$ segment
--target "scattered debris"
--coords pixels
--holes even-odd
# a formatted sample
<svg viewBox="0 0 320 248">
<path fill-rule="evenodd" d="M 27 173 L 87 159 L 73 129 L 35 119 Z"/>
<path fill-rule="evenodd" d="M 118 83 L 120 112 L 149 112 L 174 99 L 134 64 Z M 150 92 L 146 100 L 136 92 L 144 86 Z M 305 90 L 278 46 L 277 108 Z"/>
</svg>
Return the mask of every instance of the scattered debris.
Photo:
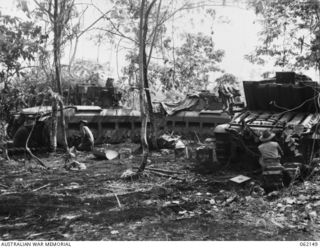
<svg viewBox="0 0 320 248">
<path fill-rule="evenodd" d="M 291 163 L 284 163 L 283 165 L 284 169 L 288 174 L 290 177 L 290 181 L 292 182 L 297 179 L 300 174 L 300 168 L 301 168 L 304 166 L 300 163 L 293 162 Z"/>
<path fill-rule="evenodd" d="M 214 161 L 214 155 L 213 146 L 211 145 L 203 145 L 201 146 L 196 148 L 196 159 L 198 164 L 203 165 L 212 166 L 212 165 Z"/>
<path fill-rule="evenodd" d="M 189 157 L 189 152 L 185 144 L 180 140 L 178 140 L 175 145 L 174 151 L 175 155 L 175 158 L 179 158 L 183 157 L 188 159 Z"/>
<path fill-rule="evenodd" d="M 237 199 L 238 197 L 238 195 L 236 194 L 234 194 L 229 197 L 228 198 L 223 204 L 223 206 L 227 205 L 231 203 Z"/>
<path fill-rule="evenodd" d="M 109 160 L 113 160 L 117 158 L 118 158 L 119 154 L 118 152 L 111 150 L 106 150 L 105 153 L 106 158 Z"/>
<path fill-rule="evenodd" d="M 122 159 L 126 159 L 131 157 L 132 155 L 132 150 L 129 148 L 121 148 L 119 151 L 119 158 Z"/>
<path fill-rule="evenodd" d="M 9 186 L 2 184 L 0 184 L 0 187 L 7 188 L 5 189 L 9 188 Z"/>
<path fill-rule="evenodd" d="M 174 149 L 176 144 L 176 143 L 180 138 L 179 136 L 169 135 L 167 134 L 163 134 L 163 135 L 159 137 L 157 141 L 158 143 L 159 148 L 170 149 Z"/>
<path fill-rule="evenodd" d="M 158 172 L 170 174 L 186 174 L 185 172 L 177 171 L 167 170 L 163 169 L 153 168 L 148 167 L 146 168 L 145 169 L 145 170 Z M 139 169 L 139 167 L 132 167 L 135 169 Z"/>
<path fill-rule="evenodd" d="M 165 156 L 169 155 L 171 153 L 169 149 L 162 149 L 160 150 L 162 155 Z"/>
<path fill-rule="evenodd" d="M 138 178 L 140 175 L 136 172 L 135 172 L 130 169 L 126 169 L 128 170 L 124 171 L 120 177 L 121 179 L 125 179 L 126 180 L 130 179 L 130 180 Z"/>
<path fill-rule="evenodd" d="M 238 176 L 232 178 L 229 180 L 235 183 L 240 184 L 241 184 L 250 180 L 252 178 L 242 175 L 238 175 Z"/>
<path fill-rule="evenodd" d="M 118 197 L 117 194 L 114 193 L 114 195 L 117 201 L 119 209 L 120 208 L 121 210 L 122 206 Z"/>
<path fill-rule="evenodd" d="M 67 189 L 76 189 L 80 188 L 80 187 L 79 183 L 73 182 L 71 182 L 69 186 L 65 187 Z"/>
<path fill-rule="evenodd" d="M 296 198 L 293 198 L 287 197 L 283 199 L 285 201 L 283 202 L 287 202 L 286 203 L 291 205 L 296 203 L 297 202 Z"/>
<path fill-rule="evenodd" d="M 47 184 L 42 186 L 38 188 L 31 190 L 34 192 L 39 191 L 39 190 L 47 187 L 51 185 L 50 183 Z"/>
<path fill-rule="evenodd" d="M 266 196 L 263 189 L 253 176 L 244 181 L 244 175 L 232 176 L 227 173 L 220 176 L 226 181 L 219 184 L 209 176 L 188 171 L 188 166 L 192 165 L 192 161 L 173 161 L 173 150 L 169 150 L 168 156 L 151 153 L 150 158 L 152 162 L 145 170 L 145 175 L 152 175 L 140 180 L 130 180 L 142 176 L 134 172 L 138 165 L 139 159 L 134 158 L 116 166 L 105 166 L 106 160 L 93 160 L 91 153 L 78 153 L 79 161 L 88 161 L 88 170 L 75 173 L 68 173 L 60 167 L 64 159 L 55 157 L 54 162 L 58 167 L 52 173 L 46 174 L 44 178 L 41 170 L 38 174 L 26 172 L 20 162 L 9 167 L 5 164 L 1 169 L 6 169 L 1 176 L 10 175 L 10 180 L 4 180 L 0 186 L 4 190 L 0 191 L 0 210 L 16 207 L 19 211 L 7 211 L 0 219 L 6 226 L 0 226 L 0 237 L 5 240 L 26 238 L 35 239 L 49 239 L 51 235 L 57 235 L 57 238 L 77 240 L 82 238 L 108 240 L 136 240 L 141 238 L 154 238 L 165 239 L 166 234 L 173 235 L 167 239 L 185 239 L 195 232 L 197 236 L 191 236 L 195 239 L 203 238 L 203 233 L 209 233 L 207 239 L 224 238 L 247 238 L 250 232 L 254 229 L 253 237 L 258 234 L 260 238 L 290 239 L 295 235 L 309 235 L 319 222 L 320 198 L 316 193 L 320 190 L 319 181 L 309 181 L 302 184 L 292 184 L 289 189 L 273 192 Z M 21 230 L 26 228 L 18 223 L 37 223 L 29 232 Z M 238 184 L 250 182 L 251 188 L 230 187 L 232 182 Z M 206 229 L 214 224 L 218 228 L 213 237 Z M 177 234 L 165 228 L 175 222 Z M 44 210 L 49 218 L 37 220 L 41 214 Z M 58 226 L 60 232 L 56 234 L 50 232 Z M 110 150 L 118 151 L 121 158 L 122 150 L 114 147 Z M 129 180 L 118 180 L 120 176 Z M 239 223 L 246 228 L 239 229 Z M 213 176 L 215 180 L 221 174 Z M 123 154 L 127 156 L 128 148 Z M 300 236 L 294 236 L 297 240 Z M 24 198 L 25 193 L 29 194 Z"/>
<path fill-rule="evenodd" d="M 83 163 L 81 163 L 77 161 L 72 161 L 70 162 L 65 165 L 65 169 L 68 170 L 75 171 L 86 170 L 87 168 L 85 164 Z"/>
<path fill-rule="evenodd" d="M 113 150 L 101 148 L 95 148 L 92 153 L 93 153 L 93 154 L 96 158 L 101 159 L 113 160 L 117 158 L 118 158 L 119 154 L 118 152 Z"/>
<path fill-rule="evenodd" d="M 170 175 L 163 173 L 157 171 L 149 170 L 152 174 L 159 176 L 170 178 L 183 181 L 184 180 L 186 179 L 182 178 L 172 175 Z"/>
<path fill-rule="evenodd" d="M 260 197 L 264 195 L 265 195 L 265 190 L 259 185 L 255 185 L 255 183 L 252 187 L 251 191 L 250 192 L 253 197 Z"/>
</svg>

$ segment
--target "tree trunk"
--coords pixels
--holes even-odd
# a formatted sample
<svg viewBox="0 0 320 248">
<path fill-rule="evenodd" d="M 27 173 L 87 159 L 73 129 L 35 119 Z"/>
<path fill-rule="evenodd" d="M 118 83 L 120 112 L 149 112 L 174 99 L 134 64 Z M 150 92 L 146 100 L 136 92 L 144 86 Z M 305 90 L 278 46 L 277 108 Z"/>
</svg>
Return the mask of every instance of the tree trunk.
<svg viewBox="0 0 320 248">
<path fill-rule="evenodd" d="M 61 51 L 61 37 L 63 26 L 61 22 L 62 17 L 61 19 L 62 11 L 65 11 L 61 9 L 59 14 L 58 6 L 59 2 L 58 0 L 54 0 L 54 56 L 55 74 L 55 78 L 59 95 L 60 95 L 60 99 L 58 100 L 59 104 L 60 118 L 60 124 L 61 130 L 63 137 L 63 147 L 66 151 L 68 148 L 66 130 L 65 126 L 64 107 L 62 96 L 61 79 L 61 63 L 60 65 L 61 54 L 60 49 Z"/>
<path fill-rule="evenodd" d="M 145 83 L 145 58 L 144 60 L 145 54 L 145 42 L 143 32 L 144 14 L 145 0 L 141 0 L 140 14 L 140 18 L 139 41 L 139 76 L 140 74 L 139 82 L 140 80 L 139 89 L 140 108 L 141 116 L 141 129 L 140 136 L 143 153 L 142 159 L 138 172 L 139 173 L 143 172 L 146 166 L 149 153 L 149 148 L 147 140 L 147 123 L 148 115 L 145 96 L 144 81 Z"/>
<path fill-rule="evenodd" d="M 318 78 L 319 76 L 318 81 L 320 84 L 320 60 L 317 64 L 318 74 Z"/>
<path fill-rule="evenodd" d="M 71 69 L 73 62 L 74 62 L 77 50 L 79 41 L 79 36 L 76 36 L 75 44 L 74 47 L 72 55 L 69 61 L 68 71 L 71 76 L 74 76 L 72 75 L 71 74 Z"/>
<path fill-rule="evenodd" d="M 55 152 L 57 147 L 57 112 L 57 103 L 56 99 L 52 99 L 52 108 L 51 121 L 50 138 L 50 147 L 53 152 Z"/>
<path fill-rule="evenodd" d="M 68 149 L 68 144 L 65 125 L 64 109 L 64 105 L 62 99 L 60 102 L 59 100 L 59 104 L 60 118 L 61 116 L 60 121 L 60 123 L 62 131 L 62 142 L 63 148 L 66 152 Z"/>
<path fill-rule="evenodd" d="M 147 67 L 146 56 L 145 48 L 144 47 L 143 56 L 143 60 L 144 80 L 144 85 L 146 98 L 147 104 L 147 108 L 149 116 L 150 125 L 151 131 L 150 129 L 151 136 L 152 148 L 154 149 L 158 149 L 157 140 L 157 130 L 154 113 L 153 110 L 152 102 L 150 92 L 149 84 L 147 75 L 148 71 Z"/>
<path fill-rule="evenodd" d="M 148 79 L 148 67 L 146 51 L 146 40 L 148 29 L 148 20 L 150 12 L 152 8 L 156 1 L 157 0 L 153 0 L 144 15 L 144 23 L 142 29 L 143 30 L 142 37 L 143 42 L 142 53 L 143 54 L 142 61 L 143 65 L 144 77 L 143 83 L 144 85 L 147 103 L 147 109 L 149 114 L 151 133 L 151 138 L 152 146 L 154 149 L 158 149 L 157 140 L 157 128 L 154 115 L 151 97 Z M 151 52 L 149 56 L 151 57 Z M 152 43 L 151 46 L 153 45 Z"/>
</svg>

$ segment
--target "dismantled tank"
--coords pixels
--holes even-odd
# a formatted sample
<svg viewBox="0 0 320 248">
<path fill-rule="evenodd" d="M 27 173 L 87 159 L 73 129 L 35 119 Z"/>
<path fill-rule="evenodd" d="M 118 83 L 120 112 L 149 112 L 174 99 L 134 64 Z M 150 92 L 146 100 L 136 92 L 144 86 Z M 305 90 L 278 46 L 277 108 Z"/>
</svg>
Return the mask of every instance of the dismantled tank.
<svg viewBox="0 0 320 248">
<path fill-rule="evenodd" d="M 140 112 L 128 109 L 104 109 L 98 106 L 69 106 L 64 109 L 67 136 L 69 145 L 76 145 L 80 140 L 80 120 L 86 120 L 90 129 L 92 130 L 95 140 L 95 144 L 108 143 L 119 143 L 127 140 L 140 141 L 139 137 L 141 125 Z M 198 95 L 190 95 L 183 101 L 178 104 L 164 104 L 166 103 L 155 104 L 156 115 L 158 128 L 161 132 L 180 134 L 180 135 L 213 136 L 213 131 L 216 126 L 231 121 L 230 115 L 223 111 L 221 101 L 211 99 L 210 95 L 206 97 L 201 97 Z M 48 147 L 50 143 L 51 106 L 42 106 L 23 109 L 14 119 L 8 128 L 8 134 L 13 138 L 13 147 L 24 147 L 27 136 L 34 124 L 36 125 L 30 140 L 30 147 Z M 58 124 L 58 145 L 62 145 L 62 134 L 60 126 Z"/>
<path fill-rule="evenodd" d="M 66 104 L 73 105 L 92 105 L 99 106 L 103 108 L 114 108 L 119 107 L 119 101 L 121 98 L 121 92 L 117 88 L 113 86 L 114 79 L 108 78 L 104 87 L 96 83 L 94 84 L 77 84 L 72 90 L 71 88 L 67 89 L 63 92 L 64 99 Z"/>
<path fill-rule="evenodd" d="M 216 140 L 216 153 L 218 161 L 224 165 L 235 165 L 240 169 L 254 170 L 260 168 L 258 161 L 260 155 L 258 149 L 260 136 L 264 130 L 268 129 L 276 134 L 276 140 L 285 152 L 281 163 L 292 162 L 309 163 L 311 158 L 319 155 L 318 152 L 320 133 L 318 125 L 320 119 L 319 108 L 319 85 L 305 76 L 296 74 L 292 72 L 278 72 L 275 78 L 259 81 L 244 81 L 243 84 L 245 94 L 246 108 L 242 111 L 234 115 L 232 119 L 229 123 L 217 126 L 214 131 Z"/>
</svg>

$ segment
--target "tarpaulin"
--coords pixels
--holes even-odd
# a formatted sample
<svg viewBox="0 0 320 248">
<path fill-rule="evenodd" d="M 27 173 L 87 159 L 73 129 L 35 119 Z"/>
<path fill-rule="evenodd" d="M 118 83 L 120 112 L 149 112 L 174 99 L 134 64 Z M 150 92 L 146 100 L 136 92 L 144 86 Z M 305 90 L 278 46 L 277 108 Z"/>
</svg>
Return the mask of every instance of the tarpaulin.
<svg viewBox="0 0 320 248">
<path fill-rule="evenodd" d="M 168 115 L 172 115 L 180 111 L 189 109 L 197 104 L 199 100 L 199 96 L 197 95 L 188 95 L 185 99 L 179 102 L 173 103 L 162 102 L 161 105 Z"/>
</svg>

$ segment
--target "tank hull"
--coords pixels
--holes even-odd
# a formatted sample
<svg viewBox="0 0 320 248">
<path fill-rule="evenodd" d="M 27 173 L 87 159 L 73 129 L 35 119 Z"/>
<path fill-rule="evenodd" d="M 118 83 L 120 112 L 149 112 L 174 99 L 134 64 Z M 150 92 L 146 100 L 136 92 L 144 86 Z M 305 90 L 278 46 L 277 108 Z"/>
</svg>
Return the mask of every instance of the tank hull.
<svg viewBox="0 0 320 248">
<path fill-rule="evenodd" d="M 64 109 L 67 137 L 70 145 L 79 142 L 80 132 L 80 120 L 87 120 L 88 126 L 91 130 L 94 136 L 96 144 L 103 143 L 118 143 L 129 139 L 135 141 L 139 141 L 140 127 L 141 127 L 140 112 L 128 109 L 103 109 L 97 106 L 71 106 Z M 156 115 L 156 121 L 158 128 L 161 132 L 173 132 L 178 135 L 214 137 L 214 128 L 218 125 L 229 122 L 231 119 L 229 115 L 221 111 L 182 111 L 170 116 Z M 50 136 L 49 134 L 51 119 L 51 107 L 37 107 L 25 109 L 21 111 L 19 118 L 23 119 L 16 128 L 8 127 L 11 129 L 17 130 L 20 126 L 32 126 L 36 120 L 36 128 L 42 126 L 45 131 L 43 135 L 49 136 L 45 138 L 50 144 Z M 62 131 L 59 124 L 57 139 L 58 145 L 62 145 Z M 44 139 L 44 136 L 39 136 L 38 139 Z M 14 132 L 11 137 L 15 137 Z M 118 139 L 114 137 L 119 135 Z"/>
</svg>

